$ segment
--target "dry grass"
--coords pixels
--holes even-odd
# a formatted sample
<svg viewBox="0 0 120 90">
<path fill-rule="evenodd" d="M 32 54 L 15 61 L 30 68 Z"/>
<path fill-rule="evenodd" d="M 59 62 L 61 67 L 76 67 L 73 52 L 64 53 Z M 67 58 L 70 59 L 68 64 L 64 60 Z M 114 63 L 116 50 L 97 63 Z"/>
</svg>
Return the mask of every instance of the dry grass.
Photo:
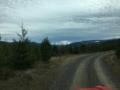
<svg viewBox="0 0 120 90">
<path fill-rule="evenodd" d="M 106 56 L 104 59 L 106 63 L 110 66 L 111 71 L 114 75 L 116 77 L 120 80 L 120 62 L 119 64 L 120 60 L 115 56 L 117 55 L 113 54 L 112 55 Z"/>
<path fill-rule="evenodd" d="M 55 80 L 57 76 L 57 73 L 60 67 L 62 67 L 67 64 L 68 64 L 69 59 L 70 60 L 72 60 L 72 58 L 74 58 L 78 56 L 68 55 L 68 56 L 56 57 L 52 58 L 49 64 L 46 64 L 42 62 L 37 62 L 34 66 L 34 68 L 26 71 L 15 71 L 15 76 L 7 80 L 0 80 L 0 90 L 53 90 L 54 87 L 56 83 Z"/>
</svg>

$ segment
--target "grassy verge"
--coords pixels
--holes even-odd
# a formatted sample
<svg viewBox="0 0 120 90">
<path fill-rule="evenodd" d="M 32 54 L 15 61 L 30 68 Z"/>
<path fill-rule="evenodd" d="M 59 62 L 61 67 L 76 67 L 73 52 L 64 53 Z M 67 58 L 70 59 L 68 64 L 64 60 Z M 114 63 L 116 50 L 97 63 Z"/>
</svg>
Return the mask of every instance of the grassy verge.
<svg viewBox="0 0 120 90">
<path fill-rule="evenodd" d="M 0 80 L 0 90 L 53 90 L 55 83 L 56 83 L 55 80 L 56 79 L 59 68 L 63 67 L 68 64 L 69 64 L 70 61 L 72 61 L 72 58 L 78 57 L 74 55 L 75 56 L 71 55 L 66 55 L 68 56 L 56 57 L 55 57 L 51 59 L 49 64 L 44 63 L 42 62 L 38 62 L 35 64 L 33 69 L 30 69 L 26 71 L 14 71 L 14 76 L 7 80 Z"/>
<path fill-rule="evenodd" d="M 111 71 L 114 76 L 115 77 L 120 80 L 120 59 L 117 58 L 115 54 L 113 54 L 106 56 L 104 59 L 104 60 L 108 65 L 109 66 Z"/>
</svg>

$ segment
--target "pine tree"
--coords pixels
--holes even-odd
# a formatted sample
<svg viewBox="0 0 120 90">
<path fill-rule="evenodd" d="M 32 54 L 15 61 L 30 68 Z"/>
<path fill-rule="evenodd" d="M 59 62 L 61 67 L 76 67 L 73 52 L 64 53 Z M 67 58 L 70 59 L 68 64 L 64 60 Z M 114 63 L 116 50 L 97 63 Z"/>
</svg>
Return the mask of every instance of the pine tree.
<svg viewBox="0 0 120 90">
<path fill-rule="evenodd" d="M 48 38 L 46 38 L 42 41 L 41 46 L 41 56 L 43 61 L 48 62 L 49 62 L 50 59 L 52 55 L 52 46 Z"/>
<path fill-rule="evenodd" d="M 117 57 L 120 58 L 120 38 L 118 41 L 116 53 Z"/>
<path fill-rule="evenodd" d="M 19 38 L 18 42 L 17 40 L 14 40 L 14 46 L 13 47 L 14 51 L 14 55 L 13 62 L 12 63 L 14 68 L 17 69 L 26 69 L 31 67 L 32 65 L 32 61 L 30 57 L 29 59 L 29 50 L 30 52 L 29 44 L 30 42 L 27 36 L 27 30 L 25 29 L 24 28 L 22 24 L 21 29 L 21 34 L 17 34 Z"/>
</svg>

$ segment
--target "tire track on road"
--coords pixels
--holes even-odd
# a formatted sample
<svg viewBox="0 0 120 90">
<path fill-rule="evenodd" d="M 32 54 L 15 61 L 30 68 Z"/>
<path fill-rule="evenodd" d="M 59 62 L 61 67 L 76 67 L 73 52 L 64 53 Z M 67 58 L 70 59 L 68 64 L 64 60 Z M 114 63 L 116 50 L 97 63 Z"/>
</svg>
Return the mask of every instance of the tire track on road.
<svg viewBox="0 0 120 90">
<path fill-rule="evenodd" d="M 101 84 L 96 73 L 95 72 L 94 64 L 95 60 L 94 58 L 93 60 L 89 60 L 89 63 L 86 69 L 86 87 L 88 87 L 92 88 L 96 86 L 101 85 Z"/>
<path fill-rule="evenodd" d="M 77 88 L 83 88 L 90 87 L 94 87 L 98 85 L 104 85 L 112 89 L 113 90 L 118 90 L 117 87 L 116 87 L 114 82 L 108 77 L 106 73 L 108 71 L 106 71 L 104 66 L 102 65 L 101 64 L 102 59 L 104 56 L 110 54 L 108 53 L 99 53 L 98 55 L 92 58 L 84 60 L 84 62 L 80 63 L 80 64 L 76 73 L 74 77 L 73 83 L 71 89 L 71 90 L 75 90 Z"/>
<path fill-rule="evenodd" d="M 103 53 L 95 53 L 87 55 L 85 55 L 74 60 L 74 62 L 68 64 L 62 68 L 57 72 L 59 72 L 57 78 L 56 84 L 56 88 L 52 89 L 53 90 L 76 90 L 74 89 L 78 88 L 94 87 L 98 85 L 103 85 L 103 83 L 106 87 L 107 86 L 111 88 L 113 88 L 113 90 L 118 90 L 115 86 L 113 82 L 110 79 L 105 73 L 106 71 L 104 66 L 102 65 L 101 65 L 100 61 L 102 61 L 102 59 L 105 55 L 110 54 L 105 52 Z"/>
<path fill-rule="evenodd" d="M 71 85 L 76 71 L 80 63 L 82 63 L 85 59 L 89 57 L 89 55 L 85 55 L 84 56 L 80 56 L 80 57 L 76 59 L 78 60 L 76 60 L 72 63 L 69 64 L 64 67 L 59 71 L 58 72 L 59 76 L 58 74 L 56 84 L 55 86 L 56 86 L 55 90 L 69 90 Z"/>
<path fill-rule="evenodd" d="M 112 88 L 112 90 L 118 90 L 117 86 L 115 84 L 110 78 L 111 77 L 107 76 L 106 72 L 108 72 L 104 70 L 106 70 L 104 66 L 103 66 L 101 62 L 103 58 L 105 55 L 100 56 L 102 57 L 97 58 L 95 62 L 94 63 L 95 68 L 98 78 L 99 76 L 99 81 L 104 85 L 108 87 Z"/>
<path fill-rule="evenodd" d="M 94 86 L 95 83 L 92 82 L 95 82 L 97 81 L 97 78 L 94 74 L 95 73 L 91 73 L 93 72 L 93 68 L 90 68 L 94 66 L 93 65 L 94 59 L 99 55 L 97 54 L 90 54 L 92 55 L 79 64 L 79 66 L 74 77 L 73 83 L 70 89 L 71 90 L 73 90 L 79 87 L 84 87 L 82 88 L 86 87 L 90 87 Z M 96 78 L 94 78 L 95 76 Z"/>
</svg>

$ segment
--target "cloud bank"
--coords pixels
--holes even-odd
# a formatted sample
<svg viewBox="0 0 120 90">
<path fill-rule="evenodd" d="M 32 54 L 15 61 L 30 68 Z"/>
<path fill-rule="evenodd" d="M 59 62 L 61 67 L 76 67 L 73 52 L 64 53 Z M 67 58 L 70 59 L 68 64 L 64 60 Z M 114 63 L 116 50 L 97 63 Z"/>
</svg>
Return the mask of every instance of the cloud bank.
<svg viewBox="0 0 120 90">
<path fill-rule="evenodd" d="M 27 28 L 29 32 L 29 36 L 31 40 L 39 42 L 45 37 L 50 37 L 51 41 L 57 43 L 66 41 L 67 42 L 86 40 L 98 39 L 115 38 L 120 36 L 120 5 L 120 1 L 118 0 L 0 0 L 0 32 L 3 36 L 5 38 L 9 40 L 11 40 L 16 37 L 15 33 L 20 31 L 20 26 L 21 20 L 23 20 L 26 28 Z"/>
</svg>

